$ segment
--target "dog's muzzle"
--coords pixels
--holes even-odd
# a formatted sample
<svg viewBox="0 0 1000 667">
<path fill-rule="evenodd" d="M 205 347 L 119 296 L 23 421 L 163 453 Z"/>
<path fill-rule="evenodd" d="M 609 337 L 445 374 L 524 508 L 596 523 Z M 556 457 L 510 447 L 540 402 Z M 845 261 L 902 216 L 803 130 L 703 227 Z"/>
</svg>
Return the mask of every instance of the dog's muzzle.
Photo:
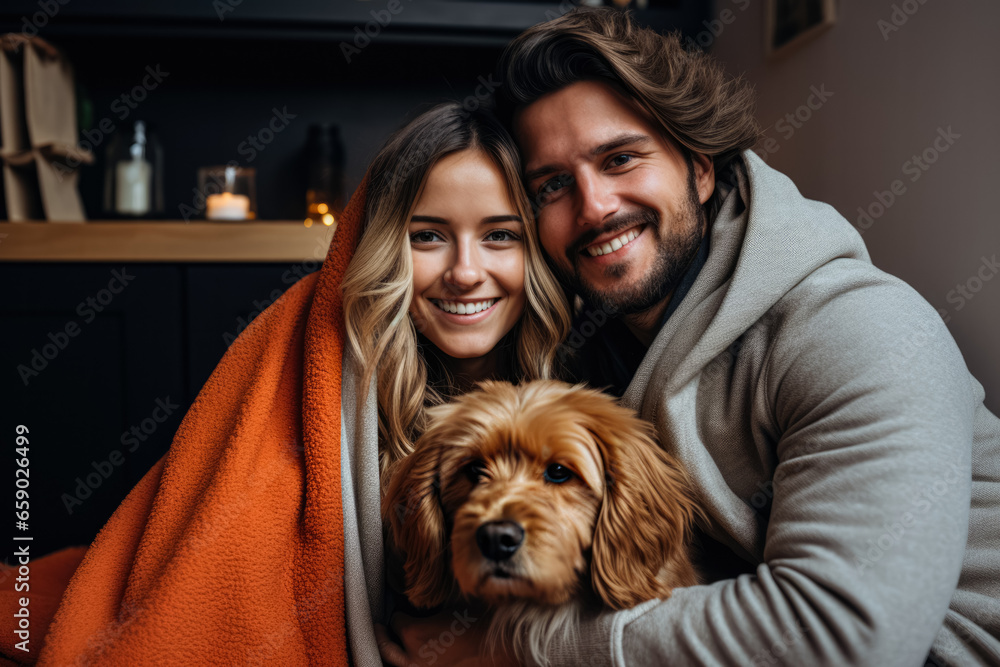
<svg viewBox="0 0 1000 667">
<path fill-rule="evenodd" d="M 511 521 L 493 521 L 482 524 L 476 531 L 476 542 L 483 556 L 490 560 L 497 561 L 509 560 L 522 544 L 524 539 L 524 530 L 518 523 Z"/>
</svg>

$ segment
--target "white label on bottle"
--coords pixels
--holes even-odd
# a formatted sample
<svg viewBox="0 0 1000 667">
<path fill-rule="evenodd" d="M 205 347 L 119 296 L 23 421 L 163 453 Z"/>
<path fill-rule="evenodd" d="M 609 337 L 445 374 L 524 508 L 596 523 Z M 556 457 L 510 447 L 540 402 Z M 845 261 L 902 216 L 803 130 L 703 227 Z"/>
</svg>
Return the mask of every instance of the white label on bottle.
<svg viewBox="0 0 1000 667">
<path fill-rule="evenodd" d="M 148 161 L 141 159 L 134 159 L 118 162 L 116 166 L 116 211 L 121 214 L 144 215 L 148 213 L 150 209 L 151 177 L 151 166 Z"/>
</svg>

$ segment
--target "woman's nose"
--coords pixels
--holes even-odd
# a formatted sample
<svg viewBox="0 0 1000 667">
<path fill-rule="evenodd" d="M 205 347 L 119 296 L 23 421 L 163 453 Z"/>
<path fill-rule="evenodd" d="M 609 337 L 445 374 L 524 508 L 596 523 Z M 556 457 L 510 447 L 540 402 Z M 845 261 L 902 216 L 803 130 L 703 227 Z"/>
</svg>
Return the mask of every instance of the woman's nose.
<svg viewBox="0 0 1000 667">
<path fill-rule="evenodd" d="M 461 290 L 469 290 L 485 280 L 485 273 L 479 255 L 474 248 L 460 246 L 457 250 L 454 261 L 444 275 L 445 282 Z"/>
</svg>

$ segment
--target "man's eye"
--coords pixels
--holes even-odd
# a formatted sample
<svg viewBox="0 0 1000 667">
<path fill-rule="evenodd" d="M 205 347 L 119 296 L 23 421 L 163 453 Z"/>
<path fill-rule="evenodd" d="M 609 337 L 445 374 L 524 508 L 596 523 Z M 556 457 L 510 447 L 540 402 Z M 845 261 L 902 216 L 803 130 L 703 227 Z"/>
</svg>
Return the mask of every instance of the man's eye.
<svg viewBox="0 0 1000 667">
<path fill-rule="evenodd" d="M 484 240 L 491 242 L 500 242 L 519 241 L 520 237 L 509 230 L 501 229 L 497 229 L 489 232 Z"/>
<path fill-rule="evenodd" d="M 431 243 L 440 240 L 439 235 L 435 232 L 428 230 L 421 230 L 410 235 L 411 243 Z"/>
<path fill-rule="evenodd" d="M 625 165 L 632 160 L 632 156 L 625 154 L 621 154 L 612 158 L 611 165 L 616 167 Z"/>
<path fill-rule="evenodd" d="M 543 203 L 553 195 L 562 189 L 571 185 L 573 181 L 573 177 L 567 174 L 563 174 L 547 181 L 540 186 L 538 190 L 537 197 L 539 203 Z"/>
</svg>

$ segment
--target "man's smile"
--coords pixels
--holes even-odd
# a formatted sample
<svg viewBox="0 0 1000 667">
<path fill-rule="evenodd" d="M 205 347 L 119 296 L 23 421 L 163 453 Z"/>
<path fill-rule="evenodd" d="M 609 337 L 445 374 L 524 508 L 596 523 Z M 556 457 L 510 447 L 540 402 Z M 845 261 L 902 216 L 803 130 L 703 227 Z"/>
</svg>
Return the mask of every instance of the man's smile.
<svg viewBox="0 0 1000 667">
<path fill-rule="evenodd" d="M 607 222 L 599 228 L 595 227 L 585 231 L 566 248 L 566 257 L 571 265 L 576 265 L 581 260 L 590 260 L 609 255 L 614 255 L 643 235 L 647 228 L 652 226 L 654 230 L 659 226 L 659 217 L 656 212 L 648 209 L 642 209 L 632 212 L 624 213 Z M 617 257 L 608 257 L 608 259 L 599 261 L 607 261 Z"/>
<path fill-rule="evenodd" d="M 611 239 L 598 241 L 587 246 L 583 249 L 589 256 L 594 257 L 605 255 L 618 251 L 639 236 L 646 225 L 641 225 L 629 229 L 624 232 L 617 235 Z"/>
</svg>

